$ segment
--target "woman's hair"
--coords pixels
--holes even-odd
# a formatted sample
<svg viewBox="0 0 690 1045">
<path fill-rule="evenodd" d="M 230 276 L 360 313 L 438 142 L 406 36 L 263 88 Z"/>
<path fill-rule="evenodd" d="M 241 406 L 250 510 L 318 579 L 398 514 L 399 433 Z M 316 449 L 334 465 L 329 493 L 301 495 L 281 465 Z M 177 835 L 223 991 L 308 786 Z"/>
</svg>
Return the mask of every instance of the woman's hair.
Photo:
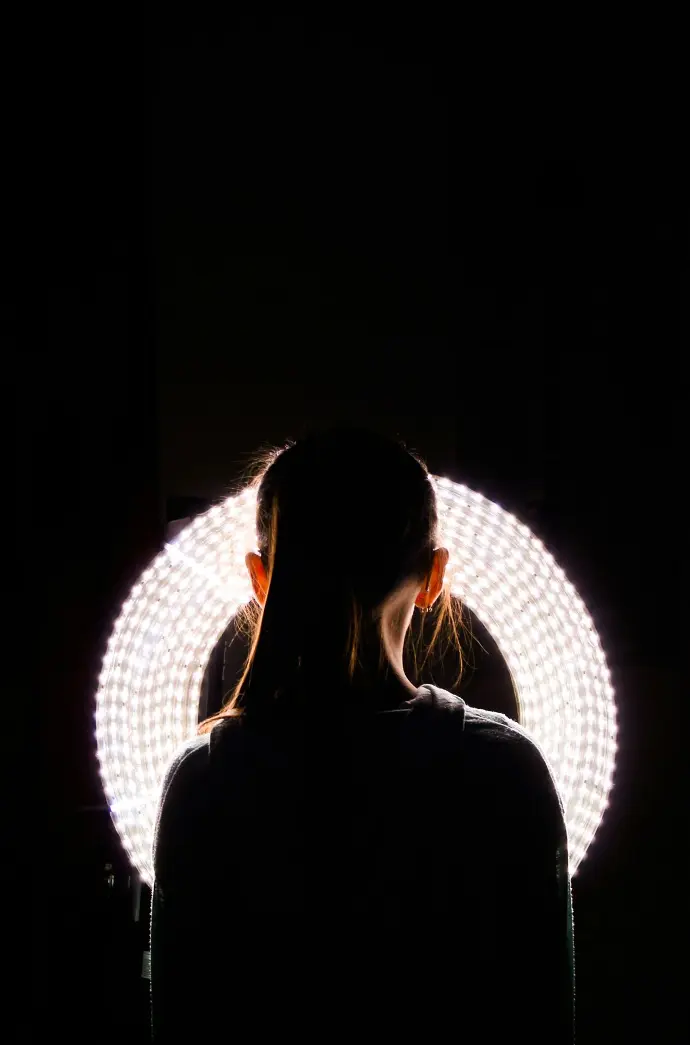
<svg viewBox="0 0 690 1045">
<path fill-rule="evenodd" d="M 264 608 L 253 600 L 241 609 L 238 624 L 250 633 L 249 653 L 240 680 L 220 713 L 199 724 L 199 732 L 208 732 L 221 718 L 240 715 L 259 716 L 287 708 L 306 707 L 313 698 L 322 711 L 348 700 L 348 695 L 376 684 L 376 672 L 385 673 L 389 667 L 380 631 L 381 610 L 391 594 L 410 580 L 422 582 L 429 575 L 437 542 L 437 512 L 435 491 L 423 460 L 399 442 L 360 428 L 339 428 L 305 436 L 281 449 L 263 452 L 252 484 L 257 488 L 256 538 L 268 581 Z M 445 629 L 460 654 L 461 610 L 446 587 L 433 609 L 434 626 L 422 666 Z M 413 659 L 417 671 L 417 649 Z"/>
</svg>

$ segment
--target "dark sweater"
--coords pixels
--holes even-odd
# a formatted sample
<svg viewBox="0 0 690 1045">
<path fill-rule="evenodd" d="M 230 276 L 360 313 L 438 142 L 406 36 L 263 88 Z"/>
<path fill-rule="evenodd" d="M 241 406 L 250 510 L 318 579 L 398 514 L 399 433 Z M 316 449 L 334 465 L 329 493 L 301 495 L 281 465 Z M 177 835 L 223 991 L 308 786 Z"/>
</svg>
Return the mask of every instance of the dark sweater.
<svg viewBox="0 0 690 1045">
<path fill-rule="evenodd" d="M 574 956 L 571 888 L 563 806 L 548 762 L 529 733 L 504 715 L 468 707 L 461 698 L 432 686 L 423 686 L 414 698 L 393 711 L 259 725 L 231 718 L 185 746 L 171 764 L 164 782 L 155 832 L 151 948 L 152 1032 L 157 1043 L 223 1040 L 263 1043 L 278 1034 L 318 1043 L 362 1036 L 420 1043 L 454 1038 L 466 1042 L 516 1041 L 557 1045 L 574 1041 Z"/>
</svg>

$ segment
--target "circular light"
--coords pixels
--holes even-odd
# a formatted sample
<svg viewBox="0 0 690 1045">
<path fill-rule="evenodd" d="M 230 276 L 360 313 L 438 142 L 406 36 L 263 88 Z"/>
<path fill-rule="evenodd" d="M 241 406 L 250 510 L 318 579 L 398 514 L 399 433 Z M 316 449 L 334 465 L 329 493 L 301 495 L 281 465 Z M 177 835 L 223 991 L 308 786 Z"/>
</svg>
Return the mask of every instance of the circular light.
<svg viewBox="0 0 690 1045">
<path fill-rule="evenodd" d="M 446 575 L 451 592 L 476 614 L 495 639 L 513 678 L 521 725 L 528 729 L 551 764 L 564 804 L 569 838 L 571 875 L 579 868 L 604 814 L 612 784 L 616 743 L 616 708 L 608 669 L 596 630 L 579 595 L 541 542 L 517 519 L 486 498 L 448 479 L 432 477 L 438 498 L 440 540 L 451 552 Z M 253 596 L 243 557 L 255 546 L 256 488 L 248 487 L 193 520 L 154 560 L 132 589 L 115 624 L 103 662 L 96 702 L 96 736 L 101 775 L 113 820 L 131 860 L 149 885 L 153 879 L 151 851 L 157 802 L 165 771 L 176 750 L 196 732 L 201 682 L 210 654 L 237 610 Z"/>
</svg>

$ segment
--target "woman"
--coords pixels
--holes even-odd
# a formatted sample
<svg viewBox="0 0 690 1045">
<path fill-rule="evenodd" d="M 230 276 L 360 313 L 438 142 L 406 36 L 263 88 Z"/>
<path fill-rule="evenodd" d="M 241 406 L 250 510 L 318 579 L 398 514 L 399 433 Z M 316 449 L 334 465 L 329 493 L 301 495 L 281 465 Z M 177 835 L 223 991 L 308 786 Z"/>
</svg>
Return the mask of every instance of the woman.
<svg viewBox="0 0 690 1045">
<path fill-rule="evenodd" d="M 457 641 L 456 611 L 443 581 L 449 553 L 438 545 L 436 498 L 427 470 L 418 458 L 397 442 L 359 430 L 334 430 L 305 438 L 272 455 L 256 480 L 258 550 L 246 556 L 256 602 L 248 610 L 254 630 L 246 668 L 229 702 L 176 757 L 165 778 L 155 831 L 151 950 L 153 1031 L 156 1042 L 209 1041 L 214 1034 L 256 1043 L 278 1033 L 311 1042 L 382 1033 L 393 1040 L 434 1042 L 450 1035 L 471 1042 L 516 1040 L 554 1044 L 574 1041 L 574 975 L 571 892 L 564 811 L 550 768 L 530 734 L 503 715 L 468 707 L 462 699 L 432 685 L 417 686 L 404 673 L 403 650 L 414 609 L 436 617 L 429 650 L 447 627 Z"/>
</svg>

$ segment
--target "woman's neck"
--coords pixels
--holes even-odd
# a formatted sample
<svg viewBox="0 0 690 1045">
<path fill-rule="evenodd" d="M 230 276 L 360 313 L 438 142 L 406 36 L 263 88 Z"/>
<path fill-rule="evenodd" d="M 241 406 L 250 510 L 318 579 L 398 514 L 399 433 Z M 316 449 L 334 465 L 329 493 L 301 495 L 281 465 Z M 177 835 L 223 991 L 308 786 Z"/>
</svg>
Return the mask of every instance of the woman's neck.
<svg viewBox="0 0 690 1045">
<path fill-rule="evenodd" d="M 376 711 L 393 709 L 416 695 L 418 689 L 404 675 L 400 675 L 391 664 L 382 670 L 367 672 L 361 668 L 356 673 L 354 679 L 333 676 L 325 665 L 317 674 L 307 673 L 301 679 L 298 675 L 296 682 L 297 689 L 324 691 L 324 699 L 338 704 L 341 700 L 351 706 L 357 706 L 363 709 Z"/>
</svg>

